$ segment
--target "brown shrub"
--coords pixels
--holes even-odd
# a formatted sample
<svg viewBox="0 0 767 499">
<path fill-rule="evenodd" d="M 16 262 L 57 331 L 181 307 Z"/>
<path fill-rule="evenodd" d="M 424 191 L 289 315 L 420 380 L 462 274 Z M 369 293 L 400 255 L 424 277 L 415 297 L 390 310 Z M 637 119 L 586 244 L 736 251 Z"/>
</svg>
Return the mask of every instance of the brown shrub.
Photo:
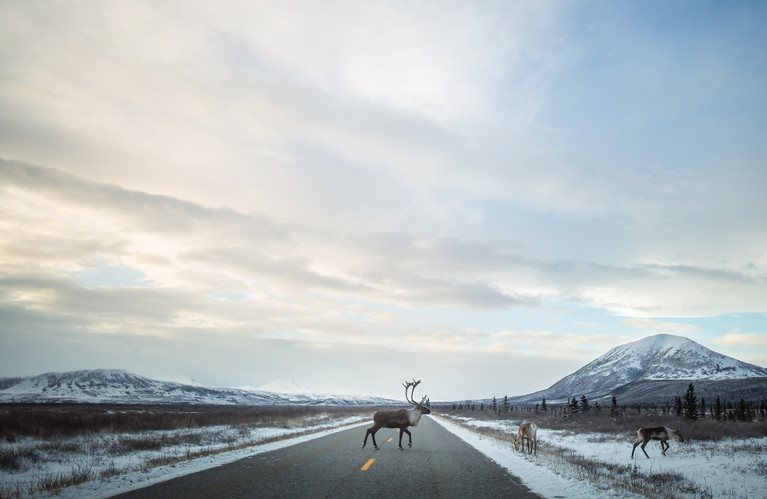
<svg viewBox="0 0 767 499">
<path fill-rule="evenodd" d="M 172 430 L 223 425 L 239 425 L 261 427 L 265 426 L 290 428 L 305 424 L 309 416 L 317 416 L 317 424 L 322 424 L 322 414 L 331 414 L 335 417 L 368 413 L 369 409 L 356 407 L 334 408 L 303 406 L 292 407 L 189 406 L 66 405 L 29 404 L 25 405 L 0 405 L 0 438 L 10 442 L 20 437 L 27 436 L 48 440 L 56 438 L 103 432 L 107 433 L 133 433 L 156 430 Z"/>
</svg>

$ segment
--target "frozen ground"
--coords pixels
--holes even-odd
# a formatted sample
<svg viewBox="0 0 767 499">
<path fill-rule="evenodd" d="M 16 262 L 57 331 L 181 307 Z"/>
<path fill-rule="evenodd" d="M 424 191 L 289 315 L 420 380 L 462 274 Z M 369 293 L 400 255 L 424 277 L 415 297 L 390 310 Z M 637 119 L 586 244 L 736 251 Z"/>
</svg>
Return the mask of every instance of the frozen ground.
<svg viewBox="0 0 767 499">
<path fill-rule="evenodd" d="M 98 479 L 65 488 L 54 495 L 64 498 L 98 498 L 111 496 L 188 474 L 223 465 L 246 457 L 292 445 L 357 426 L 368 424 L 369 418 L 350 417 L 304 428 L 249 428 L 245 430 L 233 426 L 207 427 L 189 430 L 147 432 L 143 435 L 100 435 L 97 439 L 106 439 L 113 442 L 96 441 L 95 437 L 88 437 L 88 442 L 75 442 L 71 441 L 57 442 L 52 446 L 43 446 L 38 455 L 46 449 L 43 459 L 25 471 L 11 473 L 0 471 L 0 498 L 18 495 L 27 496 L 28 485 L 52 480 L 85 470 Z M 149 440 L 177 438 L 180 434 L 194 444 L 182 444 L 155 450 L 137 450 L 127 453 L 109 453 L 110 443 L 127 438 L 135 440 L 142 436 Z M 40 447 L 41 442 L 23 438 L 13 443 L 0 442 L 0 450 L 21 449 L 33 446 Z M 153 460 L 184 458 L 199 454 L 208 454 L 201 457 L 181 461 L 171 464 L 149 467 L 146 463 Z M 92 452 L 74 454 L 67 449 L 92 449 Z M 293 437 L 289 435 L 305 433 L 310 430 L 315 433 Z M 238 446 L 243 448 L 221 452 L 217 451 Z M 281 437 L 286 438 L 266 443 L 260 443 Z"/>
<path fill-rule="evenodd" d="M 539 453 L 535 458 L 516 451 L 508 440 L 485 436 L 475 430 L 482 428 L 496 429 L 510 435 L 516 431 L 519 421 L 493 421 L 458 418 L 454 420 L 437 416 L 434 420 L 522 479 L 534 491 L 548 498 L 566 497 L 571 498 L 691 497 L 767 498 L 767 438 L 718 442 L 672 442 L 666 457 L 661 455 L 658 442 L 647 445 L 649 460 L 638 449 L 634 459 L 630 458 L 632 444 L 629 437 L 595 433 L 574 433 L 539 429 Z M 172 432 L 152 432 L 154 438 L 177 436 L 179 432 L 188 432 L 188 443 L 158 450 L 135 450 L 127 453 L 111 455 L 99 452 L 73 454 L 70 448 L 91 449 L 109 448 L 109 442 L 60 442 L 50 447 L 42 461 L 24 472 L 0 472 L 0 498 L 25 489 L 24 484 L 53 478 L 79 470 L 88 472 L 97 479 L 75 486 L 64 488 L 58 495 L 65 498 L 105 497 L 235 461 L 248 456 L 295 444 L 345 429 L 368 424 L 368 419 L 355 417 L 313 426 L 314 433 L 267 443 L 258 443 L 303 432 L 308 429 L 212 427 Z M 170 464 L 148 467 L 145 463 L 152 459 L 195 456 L 197 452 L 210 455 Z M 648 476 L 656 476 L 659 489 L 655 492 L 640 491 L 634 486 Z M 4 450 L 40 444 L 27 439 L 11 443 L 0 443 Z M 238 449 L 214 453 L 225 445 L 243 447 Z M 118 441 L 120 436 L 110 435 L 98 437 Z M 200 438 L 199 434 L 207 435 L 210 439 Z"/>
<path fill-rule="evenodd" d="M 617 497 L 664 496 L 684 498 L 692 497 L 767 498 L 767 438 L 744 440 L 669 442 L 671 446 L 666 456 L 662 456 L 659 442 L 651 442 L 646 448 L 650 460 L 637 447 L 633 460 L 631 456 L 633 441 L 629 435 L 624 436 L 596 433 L 578 433 L 538 429 L 539 450 L 537 458 L 514 452 L 512 443 L 486 436 L 441 418 L 434 418 L 439 422 L 500 464 L 520 476 L 531 489 L 546 497 Z M 482 427 L 501 430 L 510 434 L 516 433 L 520 421 L 493 421 L 455 418 L 465 425 L 478 429 Z M 646 476 L 655 477 L 659 491 L 652 493 L 637 493 L 633 487 L 644 481 Z"/>
</svg>

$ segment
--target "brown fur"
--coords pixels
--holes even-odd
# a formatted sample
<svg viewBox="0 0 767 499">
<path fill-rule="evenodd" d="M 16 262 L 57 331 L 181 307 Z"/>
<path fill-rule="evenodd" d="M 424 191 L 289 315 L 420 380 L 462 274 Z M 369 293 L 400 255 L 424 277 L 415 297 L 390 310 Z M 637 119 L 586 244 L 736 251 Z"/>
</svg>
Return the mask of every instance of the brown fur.
<svg viewBox="0 0 767 499">
<path fill-rule="evenodd" d="M 664 426 L 659 427 L 641 428 L 636 432 L 637 436 L 637 439 L 632 449 L 631 457 L 633 458 L 635 449 L 641 442 L 641 449 L 649 460 L 649 456 L 645 450 L 645 446 L 652 440 L 656 440 L 660 441 L 663 455 L 665 456 L 666 452 L 670 446 L 667 442 L 669 439 L 684 442 L 684 439 L 679 431 L 668 428 Z"/>
<path fill-rule="evenodd" d="M 527 441 L 527 452 L 537 455 L 537 425 L 530 422 L 525 422 L 521 424 L 515 439 L 515 450 L 519 450 L 519 446 L 521 443 L 523 452 L 525 451 L 525 441 Z"/>
<path fill-rule="evenodd" d="M 416 405 L 412 408 L 408 409 L 403 408 L 395 410 L 382 410 L 375 412 L 373 416 L 374 425 L 367 429 L 361 448 L 365 447 L 368 437 L 371 436 L 375 450 L 379 450 L 375 438 L 375 433 L 382 427 L 399 429 L 399 448 L 403 450 L 402 443 L 403 432 L 407 434 L 409 438 L 409 447 L 412 447 L 412 434 L 407 428 L 410 426 L 416 427 L 420 421 L 422 414 L 430 414 L 430 410 L 428 400 L 425 395 L 419 403 L 414 402 L 412 394 L 415 388 L 421 381 L 414 381 L 403 384 L 405 387 L 406 400 Z M 410 396 L 408 396 L 408 390 L 412 388 Z"/>
</svg>

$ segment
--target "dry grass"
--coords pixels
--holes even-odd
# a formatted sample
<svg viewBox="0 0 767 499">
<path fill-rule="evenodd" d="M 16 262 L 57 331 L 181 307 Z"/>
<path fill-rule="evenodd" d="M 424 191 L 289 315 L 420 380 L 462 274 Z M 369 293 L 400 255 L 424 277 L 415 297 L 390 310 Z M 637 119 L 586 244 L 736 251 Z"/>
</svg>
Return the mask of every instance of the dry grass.
<svg viewBox="0 0 767 499">
<path fill-rule="evenodd" d="M 764 457 L 764 444 L 747 441 L 767 436 L 767 423 L 763 420 L 748 422 L 730 421 L 714 421 L 709 417 L 696 420 L 685 420 L 666 410 L 655 408 L 638 408 L 620 411 L 615 417 L 611 417 L 609 409 L 593 410 L 583 413 L 567 413 L 561 410 L 537 411 L 531 408 L 518 408 L 499 413 L 489 410 L 453 410 L 449 406 L 437 410 L 465 428 L 512 444 L 516 425 L 523 420 L 535 422 L 540 428 L 581 435 L 588 434 L 589 441 L 608 441 L 613 440 L 633 442 L 638 428 L 663 425 L 680 430 L 687 441 L 697 441 L 702 453 L 719 453 L 724 440 L 745 441 L 733 445 L 731 452 L 740 456 L 753 455 L 752 469 L 761 476 L 767 476 L 767 461 Z M 682 495 L 703 498 L 712 497 L 712 492 L 692 482 L 682 474 L 670 472 L 645 472 L 635 466 L 605 462 L 580 455 L 574 451 L 550 444 L 538 445 L 539 458 L 550 463 L 554 469 L 564 470 L 570 474 L 593 483 L 609 484 L 613 491 L 629 494 L 640 494 L 648 497 L 671 498 Z M 500 429 L 494 422 L 508 421 L 507 429 Z M 462 418 L 472 419 L 471 426 Z M 486 426 L 481 425 L 483 420 L 488 421 Z"/>
<path fill-rule="evenodd" d="M 636 430 L 642 427 L 659 426 L 667 426 L 681 431 L 685 439 L 708 441 L 717 441 L 725 439 L 756 438 L 767 436 L 767 422 L 763 421 L 744 422 L 734 421 L 715 421 L 709 418 L 694 420 L 685 420 L 675 415 L 655 409 L 631 410 L 624 411 L 617 417 L 611 419 L 609 409 L 592 410 L 587 413 L 568 414 L 563 416 L 561 412 L 547 411 L 536 411 L 529 408 L 522 408 L 499 414 L 489 410 L 452 410 L 448 408 L 439 408 L 441 412 L 455 416 L 469 417 L 480 420 L 523 420 L 535 422 L 539 427 L 554 430 L 570 431 L 579 433 L 585 431 L 621 435 L 625 435 L 631 440 L 635 439 Z"/>
<path fill-rule="evenodd" d="M 17 438 L 28 436 L 47 440 L 55 438 L 103 432 L 114 433 L 135 433 L 144 431 L 185 429 L 223 425 L 240 425 L 293 428 L 298 423 L 323 414 L 331 414 L 335 417 L 340 413 L 354 414 L 360 412 L 359 408 L 276 407 L 200 406 L 168 406 L 88 405 L 66 405 L 26 404 L 28 405 L 0 405 L 0 440 L 13 441 Z"/>
<path fill-rule="evenodd" d="M 15 473 L 32 473 L 32 478 L 21 483 L 0 483 L 0 498 L 56 493 L 66 488 L 95 479 L 103 479 L 139 470 L 144 471 L 157 467 L 308 434 L 330 427 L 337 421 L 353 416 L 368 416 L 370 408 L 280 407 L 161 407 L 23 405 L 19 406 L 0 406 L 0 473 L 11 475 Z M 270 438 L 255 440 L 250 431 L 259 428 L 277 428 L 294 431 Z M 120 467 L 113 461 L 123 455 L 145 455 L 142 465 L 126 468 Z M 57 473 L 49 472 L 45 461 L 65 464 L 69 471 Z M 28 440 L 33 443 L 20 445 Z"/>
<path fill-rule="evenodd" d="M 537 458 L 548 462 L 552 468 L 563 471 L 582 480 L 597 484 L 609 484 L 613 492 L 642 495 L 648 497 L 673 499 L 679 497 L 680 493 L 708 499 L 711 495 L 708 491 L 702 490 L 680 473 L 667 472 L 655 473 L 642 472 L 634 466 L 617 463 L 608 463 L 581 455 L 570 449 L 566 449 L 551 445 L 539 445 Z M 488 426 L 476 426 L 476 420 L 470 425 L 463 419 L 457 419 L 444 414 L 443 416 L 467 429 L 509 444 L 512 450 L 515 434 L 510 431 Z M 574 425 L 569 428 L 575 429 Z"/>
</svg>

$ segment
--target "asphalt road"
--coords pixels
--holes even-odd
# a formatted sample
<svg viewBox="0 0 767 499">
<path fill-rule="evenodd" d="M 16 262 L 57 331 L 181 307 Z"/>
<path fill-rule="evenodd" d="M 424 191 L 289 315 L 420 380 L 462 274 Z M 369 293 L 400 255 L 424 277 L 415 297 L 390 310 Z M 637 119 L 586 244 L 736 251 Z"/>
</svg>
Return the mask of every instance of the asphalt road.
<svg viewBox="0 0 767 499">
<path fill-rule="evenodd" d="M 410 429 L 413 435 L 413 448 L 407 448 L 407 434 L 403 439 L 404 452 L 397 447 L 398 434 L 396 429 L 380 429 L 376 435 L 380 450 L 375 451 L 370 440 L 364 450 L 360 449 L 366 427 L 358 427 L 278 450 L 257 455 L 226 465 L 181 477 L 117 496 L 127 498 L 180 498 L 301 497 L 345 498 L 350 497 L 394 497 L 443 498 L 503 497 L 526 498 L 538 497 L 523 485 L 520 480 L 424 415 L 419 426 Z"/>
</svg>

